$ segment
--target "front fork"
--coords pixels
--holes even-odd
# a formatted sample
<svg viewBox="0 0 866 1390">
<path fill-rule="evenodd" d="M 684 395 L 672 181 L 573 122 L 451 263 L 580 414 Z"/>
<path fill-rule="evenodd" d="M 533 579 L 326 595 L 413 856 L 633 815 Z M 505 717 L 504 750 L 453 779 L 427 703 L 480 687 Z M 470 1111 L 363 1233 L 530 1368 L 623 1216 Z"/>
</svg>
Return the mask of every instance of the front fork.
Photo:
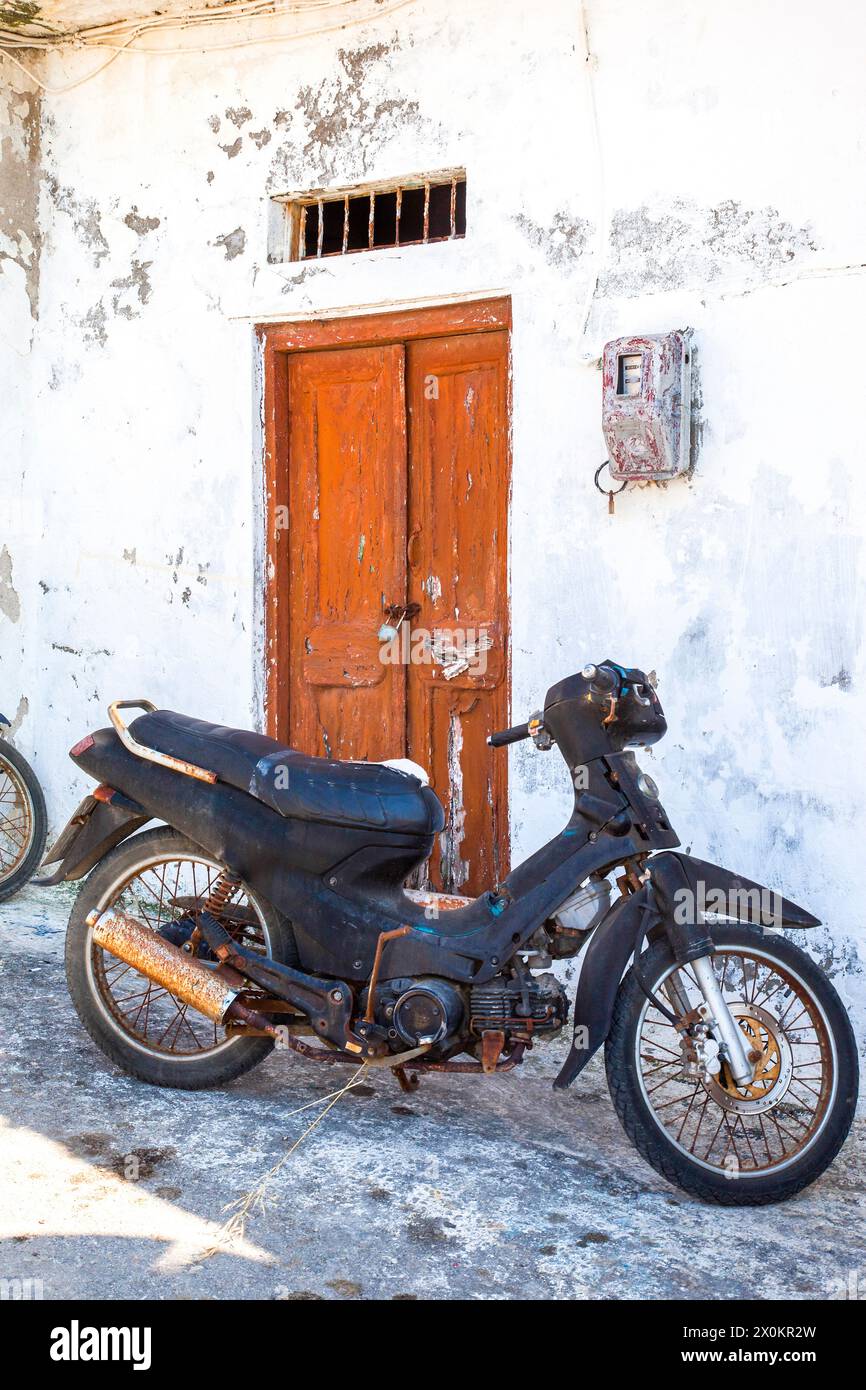
<svg viewBox="0 0 866 1390">
<path fill-rule="evenodd" d="M 696 980 L 715 1025 L 719 1040 L 724 1047 L 731 1076 L 738 1086 L 746 1086 L 753 1078 L 753 1069 L 747 1057 L 742 1033 L 734 1020 L 726 1003 L 715 973 L 710 955 L 703 955 L 690 962 Z"/>
</svg>

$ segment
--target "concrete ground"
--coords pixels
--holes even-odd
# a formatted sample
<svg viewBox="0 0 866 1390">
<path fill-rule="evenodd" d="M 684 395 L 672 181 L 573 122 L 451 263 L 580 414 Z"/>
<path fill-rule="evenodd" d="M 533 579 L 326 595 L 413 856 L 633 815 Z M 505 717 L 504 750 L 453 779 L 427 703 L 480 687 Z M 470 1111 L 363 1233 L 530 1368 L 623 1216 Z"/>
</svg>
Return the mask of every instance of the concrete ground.
<svg viewBox="0 0 866 1390">
<path fill-rule="evenodd" d="M 62 966 L 63 934 L 71 900 L 69 889 L 29 889 L 0 908 L 0 1036 L 3 1082 L 0 1100 L 0 1280 L 40 1280 L 44 1298 L 267 1299 L 828 1298 L 866 1286 L 864 1119 L 821 1182 L 782 1207 L 725 1211 L 701 1205 L 667 1184 L 642 1162 L 619 1128 L 597 1063 L 566 1095 L 550 1090 L 556 1057 L 539 1055 L 531 1072 L 496 1078 L 430 1077 L 408 1098 L 390 1075 L 373 1076 L 362 1092 L 345 1096 L 277 1174 L 265 1210 L 253 1214 L 244 1239 L 225 1253 L 205 1256 L 219 1229 L 224 1206 L 252 1187 L 302 1131 L 306 1118 L 288 1112 L 334 1088 L 345 1073 L 279 1053 L 223 1091 L 191 1094 L 150 1088 L 116 1071 L 83 1033 L 67 997 Z"/>
</svg>

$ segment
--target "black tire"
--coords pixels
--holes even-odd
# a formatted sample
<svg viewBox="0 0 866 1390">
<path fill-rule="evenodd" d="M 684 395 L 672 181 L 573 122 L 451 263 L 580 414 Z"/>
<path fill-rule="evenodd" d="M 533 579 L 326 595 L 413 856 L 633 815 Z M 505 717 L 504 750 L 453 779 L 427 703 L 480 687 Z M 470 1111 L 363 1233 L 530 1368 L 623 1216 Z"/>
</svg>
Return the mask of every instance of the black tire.
<svg viewBox="0 0 866 1390">
<path fill-rule="evenodd" d="M 798 1152 L 792 1142 L 791 1155 L 772 1166 L 772 1146 L 768 1144 L 765 1172 L 745 1153 L 747 1164 L 743 1171 L 729 1172 L 717 1164 L 706 1165 L 674 1141 L 673 1130 L 683 1112 L 668 1108 L 664 1120 L 658 1117 L 648 1097 L 654 1089 L 687 1085 L 677 1071 L 678 1061 L 664 1061 L 666 1048 L 647 1059 L 646 1022 L 657 1018 L 631 968 L 623 979 L 616 998 L 612 1025 L 605 1047 L 606 1072 L 611 1097 L 625 1132 L 646 1161 L 667 1180 L 704 1201 L 730 1206 L 771 1204 L 788 1199 L 817 1179 L 836 1157 L 849 1131 L 857 1102 L 859 1072 L 857 1048 L 849 1017 L 834 987 L 809 955 L 784 936 L 742 923 L 713 926 L 710 932 L 721 954 L 728 947 L 730 961 L 738 958 L 732 953 L 740 947 L 751 961 L 760 953 L 807 989 L 830 1044 L 819 1047 L 821 1062 L 802 1062 L 787 1071 L 790 1076 L 800 1067 L 821 1068 L 820 1080 L 809 1071 L 808 1080 L 818 1085 L 825 1100 Z M 641 956 L 642 975 L 655 992 L 674 964 L 667 942 L 660 939 Z M 760 1129 L 772 1131 L 771 1081 L 761 1102 L 767 1120 L 759 1119 Z M 703 1082 L 694 1084 L 705 1110 L 715 1097 L 703 1100 L 710 1089 Z M 650 1088 L 640 1072 L 642 1058 L 652 1061 Z M 744 1145 L 735 1118 L 731 1127 L 742 1151 Z M 766 1162 L 756 1139 L 751 1157 Z M 671 1072 L 657 1085 L 657 1074 L 665 1066 Z M 741 1101 L 752 1127 L 756 1118 Z M 716 1114 L 727 1113 L 716 1100 Z M 803 1028 L 793 1030 L 792 1036 L 808 1032 Z M 809 1047 L 809 1043 L 797 1042 L 794 1046 Z M 753 997 L 757 998 L 757 982 L 753 987 Z M 739 1123 L 747 1130 L 741 1112 Z M 791 1090 L 791 1100 L 801 1099 Z M 678 1103 L 686 1105 L 686 1093 Z M 658 1102 L 662 1109 L 664 1091 Z"/>
<path fill-rule="evenodd" d="M 4 874 L 3 865 L 5 856 L 0 853 L 0 902 L 7 900 L 22 888 L 36 872 L 44 852 L 47 833 L 47 819 L 44 795 L 35 773 L 23 756 L 6 740 L 0 738 L 0 780 L 12 786 L 22 802 L 26 829 L 26 845 L 22 847 L 22 853 Z"/>
<path fill-rule="evenodd" d="M 207 1050 L 178 1054 L 157 1050 L 122 1021 L 105 985 L 104 969 L 99 968 L 105 954 L 93 944 L 86 918 L 93 909 L 105 910 L 123 894 L 125 885 L 140 871 L 146 873 L 150 865 L 193 860 L 220 870 L 214 859 L 170 827 L 161 826 L 136 835 L 110 851 L 83 882 L 71 913 L 66 936 L 66 976 L 71 997 L 83 1026 L 103 1053 L 126 1072 L 150 1084 L 188 1090 L 213 1088 L 234 1080 L 262 1061 L 273 1048 L 273 1040 L 263 1037 L 225 1037 Z M 285 965 L 297 965 L 297 951 L 291 923 L 271 905 L 244 885 L 247 901 L 257 915 L 269 956 Z"/>
</svg>

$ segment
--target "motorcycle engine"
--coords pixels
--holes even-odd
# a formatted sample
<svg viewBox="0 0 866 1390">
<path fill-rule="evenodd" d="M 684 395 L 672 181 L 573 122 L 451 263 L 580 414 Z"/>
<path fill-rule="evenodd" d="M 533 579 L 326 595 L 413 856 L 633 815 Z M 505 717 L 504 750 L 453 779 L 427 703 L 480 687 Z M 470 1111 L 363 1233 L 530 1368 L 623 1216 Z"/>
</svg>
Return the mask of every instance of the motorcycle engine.
<svg viewBox="0 0 866 1390">
<path fill-rule="evenodd" d="M 503 1032 L 507 1037 L 549 1035 L 558 1031 L 567 1021 L 569 1005 L 564 989 L 553 974 L 533 975 L 524 968 L 515 969 L 488 982 L 468 989 L 436 977 L 407 978 L 384 981 L 377 990 L 376 1022 L 387 1029 L 389 1043 L 394 1051 L 430 1045 L 433 1056 L 444 1056 L 463 1050 L 487 1031 Z"/>
<path fill-rule="evenodd" d="M 438 1051 L 445 1050 L 465 1033 L 466 1004 L 463 990 L 447 981 L 433 977 L 420 977 L 415 979 L 397 979 L 383 982 L 377 991 L 376 1020 L 388 1030 L 389 1043 L 397 1050 L 429 1044 Z"/>
<path fill-rule="evenodd" d="M 553 974 L 531 975 L 528 970 L 497 978 L 482 985 L 471 987 L 470 1024 L 473 1033 L 480 1034 L 489 1030 L 505 1031 L 506 1035 L 524 1032 L 532 1035 L 556 1033 L 567 1022 L 569 1007 L 568 998 L 561 984 Z"/>
</svg>

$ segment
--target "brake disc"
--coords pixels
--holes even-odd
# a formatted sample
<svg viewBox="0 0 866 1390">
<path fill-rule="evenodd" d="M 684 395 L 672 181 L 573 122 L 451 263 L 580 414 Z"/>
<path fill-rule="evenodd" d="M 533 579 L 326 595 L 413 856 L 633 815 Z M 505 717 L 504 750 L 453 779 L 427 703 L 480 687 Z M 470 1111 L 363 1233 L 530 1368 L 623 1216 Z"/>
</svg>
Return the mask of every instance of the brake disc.
<svg viewBox="0 0 866 1390">
<path fill-rule="evenodd" d="M 721 1107 L 743 1114 L 759 1114 L 776 1105 L 788 1090 L 793 1072 L 793 1052 L 779 1020 L 768 1010 L 740 1001 L 729 1003 L 730 1011 L 744 1036 L 747 1056 L 754 1067 L 753 1079 L 744 1086 L 736 1086 L 725 1063 L 718 1076 L 704 1082 L 705 1088 Z"/>
</svg>

